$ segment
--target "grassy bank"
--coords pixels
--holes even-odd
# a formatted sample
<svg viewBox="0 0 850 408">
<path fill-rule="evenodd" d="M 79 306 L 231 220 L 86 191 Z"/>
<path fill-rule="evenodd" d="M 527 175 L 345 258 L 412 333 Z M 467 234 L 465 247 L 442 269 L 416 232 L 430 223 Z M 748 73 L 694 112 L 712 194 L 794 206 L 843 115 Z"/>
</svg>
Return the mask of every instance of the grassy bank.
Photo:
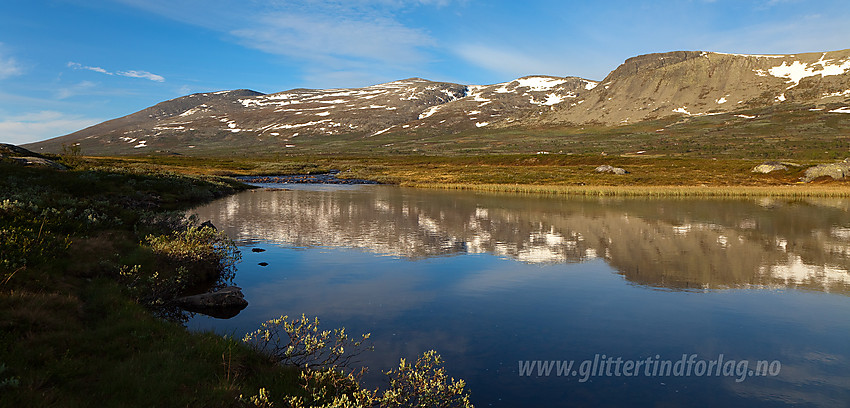
<svg viewBox="0 0 850 408">
<path fill-rule="evenodd" d="M 789 163 L 788 170 L 762 174 L 751 171 L 764 160 L 742 159 L 688 158 L 660 156 L 654 157 L 640 155 L 622 156 L 541 154 L 525 154 L 476 156 L 430 156 L 340 157 L 314 156 L 235 158 L 203 158 L 179 156 L 156 156 L 125 158 L 97 158 L 99 162 L 142 168 L 164 168 L 172 171 L 195 174 L 246 175 L 315 173 L 334 169 L 341 170 L 340 177 L 368 179 L 390 184 L 407 186 L 555 194 L 607 195 L 724 196 L 846 196 L 849 182 L 820 179 L 810 183 L 800 182 L 807 167 L 830 161 L 783 161 Z M 609 165 L 626 169 L 630 173 L 623 175 L 601 174 L 594 171 L 599 165 Z"/>
<path fill-rule="evenodd" d="M 143 287 L 131 288 L 121 276 L 122 266 L 131 265 L 151 283 L 175 284 L 176 271 L 189 271 L 185 278 L 210 279 L 159 253 L 150 240 L 170 240 L 176 228 L 186 228 L 179 215 L 186 207 L 245 188 L 234 182 L 223 178 L 186 176 L 165 172 L 142 172 L 119 168 L 85 167 L 71 172 L 0 164 L 0 352 L 0 406 L 239 406 L 239 394 L 254 395 L 261 386 L 281 396 L 299 392 L 298 370 L 283 369 L 237 340 L 201 333 L 190 333 L 180 325 L 154 316 L 151 302 L 140 302 Z M 176 294 L 188 286 L 174 286 Z"/>
<path fill-rule="evenodd" d="M 367 349 L 361 342 L 350 339 L 343 329 L 327 330 L 318 327 L 318 320 L 281 318 L 259 323 L 262 329 L 241 339 L 188 331 L 181 325 L 189 316 L 173 302 L 174 298 L 224 286 L 233 276 L 239 251 L 224 234 L 183 215 L 187 208 L 249 187 L 232 179 L 214 176 L 181 174 L 151 163 L 106 162 L 75 157 L 64 161 L 72 170 L 22 166 L 0 160 L 0 406 L 45 407 L 186 407 L 396 407 L 423 406 L 472 407 L 463 382 L 449 378 L 435 352 L 424 353 L 413 365 L 404 363 L 387 373 L 390 386 L 384 391 L 363 388 L 353 368 L 340 363 Z"/>
</svg>

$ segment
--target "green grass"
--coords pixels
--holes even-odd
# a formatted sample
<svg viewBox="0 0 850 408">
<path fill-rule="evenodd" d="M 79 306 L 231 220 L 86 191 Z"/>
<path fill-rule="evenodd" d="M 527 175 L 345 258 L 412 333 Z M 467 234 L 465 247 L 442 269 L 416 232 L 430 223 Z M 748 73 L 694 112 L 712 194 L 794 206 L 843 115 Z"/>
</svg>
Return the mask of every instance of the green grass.
<svg viewBox="0 0 850 408">
<path fill-rule="evenodd" d="M 248 187 L 229 179 L 205 175 L 175 173 L 174 167 L 203 173 L 223 170 L 200 162 L 160 164 L 109 159 L 96 162 L 76 155 L 71 172 L 0 163 L 0 291 L 0 406 L 75 407 L 184 407 L 188 406 L 227 407 L 284 406 L 292 397 L 306 401 L 349 398 L 360 386 L 356 379 L 334 372 L 278 364 L 272 355 L 241 340 L 241 333 L 232 333 L 236 338 L 209 333 L 194 333 L 177 323 L 186 320 L 186 315 L 167 301 L 193 286 L 201 293 L 227 279 L 238 256 L 231 240 L 211 228 L 195 228 L 181 216 L 186 208 Z M 434 377 L 423 383 L 404 382 L 400 387 L 413 398 L 456 398 L 457 406 L 471 406 L 462 385 L 449 390 L 431 380 L 445 378 L 444 370 L 430 366 L 409 374 L 411 378 Z M 253 167 L 241 170 L 296 168 L 285 163 L 250 163 Z M 353 381 L 330 398 L 322 389 L 349 378 Z M 305 389 L 303 374 L 310 379 L 314 389 Z M 363 389 L 360 396 L 379 392 Z M 231 171 L 241 165 L 230 162 Z"/>
<path fill-rule="evenodd" d="M 0 249 L 0 365 L 5 366 L 0 379 L 0 406 L 112 407 L 135 406 L 248 406 L 237 397 L 255 395 L 261 387 L 278 396 L 299 393 L 298 370 L 281 368 L 240 341 L 208 333 L 191 333 L 180 325 L 154 317 L 150 310 L 133 300 L 133 291 L 119 278 L 120 265 L 137 265 L 164 273 L 186 259 L 217 257 L 216 253 L 207 251 L 204 242 L 217 242 L 196 234 L 171 236 L 174 229 L 183 225 L 182 211 L 189 206 L 242 189 L 243 185 L 227 179 L 135 169 L 84 166 L 68 172 L 0 164 L 0 235 L 5 236 Z M 183 244 L 164 252 L 160 257 L 156 246 L 176 240 Z"/>
<path fill-rule="evenodd" d="M 79 293 L 51 293 L 16 290 L 4 293 L 0 310 L 2 315 L 4 351 L 2 359 L 10 368 L 9 374 L 20 378 L 20 385 L 3 392 L 2 399 L 4 406 L 55 406 L 72 407 L 105 406 L 236 406 L 235 401 L 240 394 L 253 395 L 261 386 L 279 393 L 290 394 L 298 390 L 296 373 L 284 373 L 236 340 L 207 333 L 189 333 L 184 328 L 155 318 L 124 295 L 120 286 L 111 280 L 97 279 L 81 287 Z"/>
</svg>

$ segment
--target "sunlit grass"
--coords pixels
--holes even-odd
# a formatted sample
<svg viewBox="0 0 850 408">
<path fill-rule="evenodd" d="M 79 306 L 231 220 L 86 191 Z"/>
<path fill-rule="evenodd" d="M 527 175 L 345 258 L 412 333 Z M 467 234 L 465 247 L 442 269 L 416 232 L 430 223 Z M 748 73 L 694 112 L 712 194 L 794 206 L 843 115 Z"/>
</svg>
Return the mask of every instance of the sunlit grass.
<svg viewBox="0 0 850 408">
<path fill-rule="evenodd" d="M 791 186 L 567 186 L 488 184 L 436 183 L 405 183 L 409 187 L 426 188 L 528 194 L 589 196 L 682 197 L 826 197 L 834 198 L 850 197 L 850 188 L 843 186 L 818 185 L 810 186 L 799 185 Z"/>
</svg>

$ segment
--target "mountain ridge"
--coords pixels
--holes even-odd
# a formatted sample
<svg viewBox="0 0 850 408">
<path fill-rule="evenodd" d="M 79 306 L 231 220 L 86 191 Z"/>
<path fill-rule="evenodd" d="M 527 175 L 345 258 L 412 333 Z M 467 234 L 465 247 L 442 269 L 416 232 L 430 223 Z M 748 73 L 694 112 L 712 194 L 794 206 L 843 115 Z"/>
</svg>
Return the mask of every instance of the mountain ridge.
<svg viewBox="0 0 850 408">
<path fill-rule="evenodd" d="M 432 81 L 416 77 L 359 88 L 310 89 L 300 88 L 269 94 L 244 89 L 193 94 L 162 102 L 149 108 L 60 137 L 27 145 L 33 149 L 49 152 L 58 152 L 63 144 L 79 143 L 88 154 L 127 154 L 161 151 L 181 152 L 200 151 L 209 143 L 218 146 L 255 144 L 283 150 L 298 147 L 299 141 L 326 137 L 360 139 L 390 134 L 408 137 L 424 134 L 446 135 L 479 130 L 516 127 L 597 125 L 610 127 L 675 116 L 689 118 L 784 104 L 809 104 L 815 110 L 850 103 L 850 54 L 849 50 L 783 55 L 751 55 L 696 51 L 675 51 L 630 57 L 599 82 L 582 78 L 539 75 L 524 76 L 508 82 L 488 85 L 470 85 Z"/>
<path fill-rule="evenodd" d="M 829 97 L 840 97 L 834 102 L 846 102 L 850 93 L 850 50 L 786 55 L 756 55 L 734 54 L 700 51 L 682 51 L 638 56 L 628 59 L 601 81 L 602 86 L 575 105 L 561 109 L 541 119 L 544 123 L 596 123 L 609 126 L 662 118 L 676 113 L 688 116 L 712 114 L 765 106 L 783 102 L 824 103 L 831 101 L 820 101 Z M 579 103 L 585 105 L 574 110 Z"/>
</svg>

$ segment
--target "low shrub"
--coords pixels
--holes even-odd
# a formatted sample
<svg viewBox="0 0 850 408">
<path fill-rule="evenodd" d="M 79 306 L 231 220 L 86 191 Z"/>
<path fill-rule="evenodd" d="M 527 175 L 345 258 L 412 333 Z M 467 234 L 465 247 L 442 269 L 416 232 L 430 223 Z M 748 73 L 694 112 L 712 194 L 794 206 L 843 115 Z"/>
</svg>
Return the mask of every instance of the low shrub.
<svg viewBox="0 0 850 408">
<path fill-rule="evenodd" d="M 370 334 L 365 334 L 358 340 L 349 337 L 344 328 L 332 330 L 319 331 L 319 318 L 310 319 L 303 315 L 301 317 L 290 320 L 288 316 L 284 316 L 261 323 L 261 328 L 244 336 L 243 341 L 259 351 L 267 355 L 276 363 L 306 368 L 318 368 L 347 367 L 357 355 L 370 348 L 363 345 L 369 339 Z"/>
<path fill-rule="evenodd" d="M 286 316 L 270 320 L 262 324 L 260 329 L 245 336 L 243 341 L 280 364 L 302 367 L 301 380 L 303 395 L 279 396 L 286 405 L 294 408 L 319 407 L 350 408 L 369 407 L 392 408 L 412 407 L 469 408 L 473 406 L 463 380 L 450 379 L 442 366 L 442 359 L 434 350 L 425 352 L 412 365 L 402 358 L 398 368 L 385 372 L 389 386 L 384 390 L 363 388 L 359 380 L 367 370 L 364 366 L 358 370 L 349 368 L 352 359 L 366 349 L 362 344 L 370 337 L 367 333 L 358 340 L 350 339 L 343 329 L 319 331 L 317 318 L 310 319 L 303 315 L 299 318 L 291 320 Z M 239 400 L 247 405 L 258 407 L 275 407 L 275 397 L 262 387 L 256 395 Z"/>
<path fill-rule="evenodd" d="M 146 242 L 155 254 L 166 259 L 170 264 L 185 268 L 194 274 L 196 282 L 188 282 L 193 285 L 206 281 L 219 279 L 230 280 L 234 276 L 236 263 L 241 259 L 241 254 L 234 242 L 225 234 L 207 226 L 201 227 L 189 227 L 184 230 L 165 235 L 150 235 L 146 237 Z"/>
</svg>

